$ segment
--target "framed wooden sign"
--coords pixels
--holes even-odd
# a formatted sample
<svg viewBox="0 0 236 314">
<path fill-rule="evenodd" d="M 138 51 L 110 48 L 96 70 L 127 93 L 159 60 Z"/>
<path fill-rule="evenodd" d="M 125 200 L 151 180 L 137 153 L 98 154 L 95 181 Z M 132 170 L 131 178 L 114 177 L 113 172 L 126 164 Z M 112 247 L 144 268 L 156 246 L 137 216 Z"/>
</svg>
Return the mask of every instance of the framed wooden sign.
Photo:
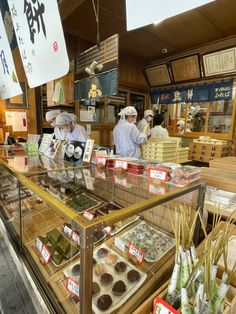
<svg viewBox="0 0 236 314">
<path fill-rule="evenodd" d="M 199 60 L 199 56 L 197 55 L 193 55 L 191 56 L 185 57 L 180 59 L 171 61 L 171 67 L 174 80 L 176 82 L 184 81 L 189 80 L 196 79 L 201 77 L 200 67 Z"/>
<path fill-rule="evenodd" d="M 22 108 L 28 108 L 27 90 L 27 88 L 26 83 L 20 83 L 23 93 L 23 94 L 16 96 L 6 100 L 6 108 L 17 108 L 21 109 Z"/>
<path fill-rule="evenodd" d="M 224 74 L 235 72 L 236 72 L 236 47 L 231 47 L 233 48 L 223 50 L 208 54 L 203 55 L 204 72 L 205 76 L 210 76 Z"/>
<path fill-rule="evenodd" d="M 150 86 L 154 87 L 155 86 L 165 85 L 171 83 L 171 81 L 168 69 L 166 64 L 161 64 L 163 65 L 159 65 L 152 67 L 146 68 L 145 71 L 146 76 L 150 85 Z"/>
</svg>

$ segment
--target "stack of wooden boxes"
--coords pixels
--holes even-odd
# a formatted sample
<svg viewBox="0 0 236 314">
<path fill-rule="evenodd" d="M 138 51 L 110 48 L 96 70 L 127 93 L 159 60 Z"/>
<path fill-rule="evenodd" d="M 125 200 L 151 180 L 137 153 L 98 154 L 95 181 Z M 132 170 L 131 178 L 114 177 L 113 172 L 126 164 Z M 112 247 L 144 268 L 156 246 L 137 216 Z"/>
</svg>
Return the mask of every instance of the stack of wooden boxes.
<svg viewBox="0 0 236 314">
<path fill-rule="evenodd" d="M 206 141 L 206 142 L 195 140 L 189 146 L 190 150 L 189 151 L 189 159 L 204 162 L 209 162 L 214 159 L 224 157 L 229 155 L 230 153 L 230 147 L 227 141 L 218 141 L 210 142 Z"/>
<path fill-rule="evenodd" d="M 142 159 L 147 160 L 154 162 L 162 162 L 162 161 L 166 162 L 179 163 L 184 162 L 188 160 L 188 148 L 184 148 L 180 147 L 181 138 L 176 138 L 172 137 L 168 138 L 153 138 L 155 137 L 148 139 L 148 142 L 143 145 L 142 146 Z"/>
</svg>

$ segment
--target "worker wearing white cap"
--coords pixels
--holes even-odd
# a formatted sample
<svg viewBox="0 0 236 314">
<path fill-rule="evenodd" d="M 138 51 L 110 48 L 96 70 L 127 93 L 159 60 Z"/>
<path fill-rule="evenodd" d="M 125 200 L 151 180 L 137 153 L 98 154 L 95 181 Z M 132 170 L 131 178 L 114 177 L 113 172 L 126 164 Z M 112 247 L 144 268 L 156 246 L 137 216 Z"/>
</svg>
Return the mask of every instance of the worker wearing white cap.
<svg viewBox="0 0 236 314">
<path fill-rule="evenodd" d="M 55 122 L 55 126 L 59 128 L 60 132 L 56 138 L 60 140 L 71 141 L 75 141 L 86 142 L 86 141 L 89 137 L 84 127 L 83 127 L 78 124 L 76 124 L 76 116 L 73 114 L 65 112 L 61 112 L 56 118 Z"/>
<path fill-rule="evenodd" d="M 53 127 L 54 127 L 54 135 L 57 140 L 60 136 L 61 131 L 60 130 L 58 127 L 55 127 L 55 122 L 56 118 L 60 113 L 62 111 L 58 110 L 51 110 L 47 112 L 45 116 L 45 120 Z"/>
<path fill-rule="evenodd" d="M 141 151 L 139 145 L 144 144 L 147 140 L 147 136 L 146 134 L 147 128 L 144 128 L 143 133 L 140 132 L 135 125 L 137 117 L 137 113 L 136 109 L 132 106 L 128 106 L 122 110 L 119 114 L 121 118 L 116 126 L 113 131 L 114 143 L 116 147 L 116 153 L 123 157 L 130 157 L 141 158 Z"/>
<path fill-rule="evenodd" d="M 150 133 L 150 125 L 153 119 L 153 117 L 154 115 L 152 110 L 145 110 L 144 113 L 144 117 L 143 119 L 139 121 L 138 126 L 137 126 L 140 132 L 143 132 L 144 127 L 147 127 L 147 134 L 149 137 Z"/>
</svg>

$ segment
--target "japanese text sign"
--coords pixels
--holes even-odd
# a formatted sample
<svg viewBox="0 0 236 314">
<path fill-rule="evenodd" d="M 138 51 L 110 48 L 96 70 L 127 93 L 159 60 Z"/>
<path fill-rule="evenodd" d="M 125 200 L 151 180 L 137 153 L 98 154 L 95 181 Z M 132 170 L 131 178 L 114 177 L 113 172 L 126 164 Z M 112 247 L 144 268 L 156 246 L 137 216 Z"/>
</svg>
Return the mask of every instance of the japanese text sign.
<svg viewBox="0 0 236 314">
<path fill-rule="evenodd" d="M 136 246 L 131 243 L 129 243 L 128 250 L 128 251 L 130 255 L 135 257 L 139 264 L 142 264 L 144 260 L 144 252 L 143 252 L 136 247 Z"/>
<path fill-rule="evenodd" d="M 13 97 L 22 94 L 22 91 L 17 77 L 13 59 L 10 47 L 5 29 L 1 13 L 0 11 L 0 99 L 5 99 Z"/>
<path fill-rule="evenodd" d="M 116 161 L 115 159 L 114 168 L 122 168 L 126 170 L 128 167 L 128 161 L 122 160 L 117 159 Z"/>
<path fill-rule="evenodd" d="M 66 286 L 68 291 L 73 294 L 75 294 L 78 298 L 79 296 L 79 292 L 80 284 L 76 281 L 70 277 L 68 277 L 67 280 Z"/>
<path fill-rule="evenodd" d="M 173 308 L 162 299 L 159 297 L 157 297 L 154 301 L 154 307 L 153 305 L 154 311 L 153 309 L 153 314 L 181 314 L 178 311 Z"/>
<path fill-rule="evenodd" d="M 159 180 L 164 182 L 167 181 L 168 176 L 168 172 L 165 170 L 158 169 L 152 168 L 150 168 L 148 172 L 148 178 L 150 179 Z"/>
<path fill-rule="evenodd" d="M 53 0 L 48 1 L 44 0 L 8 0 L 9 7 L 11 14 L 22 61 L 27 78 L 29 86 L 33 88 L 40 85 L 63 76 L 69 71 L 69 62 L 65 42 L 61 21 L 59 13 L 57 1 Z"/>
</svg>

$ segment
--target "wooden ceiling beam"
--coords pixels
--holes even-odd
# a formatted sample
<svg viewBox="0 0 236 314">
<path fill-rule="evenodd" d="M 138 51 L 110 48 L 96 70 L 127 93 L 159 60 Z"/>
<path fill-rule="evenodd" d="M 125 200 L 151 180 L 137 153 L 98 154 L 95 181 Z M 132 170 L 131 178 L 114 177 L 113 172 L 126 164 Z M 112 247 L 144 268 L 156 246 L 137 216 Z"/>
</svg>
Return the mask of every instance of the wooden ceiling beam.
<svg viewBox="0 0 236 314">
<path fill-rule="evenodd" d="M 59 2 L 59 9 L 62 21 L 66 20 L 73 12 L 74 11 L 86 0 L 62 0 L 60 1 Z"/>
</svg>

